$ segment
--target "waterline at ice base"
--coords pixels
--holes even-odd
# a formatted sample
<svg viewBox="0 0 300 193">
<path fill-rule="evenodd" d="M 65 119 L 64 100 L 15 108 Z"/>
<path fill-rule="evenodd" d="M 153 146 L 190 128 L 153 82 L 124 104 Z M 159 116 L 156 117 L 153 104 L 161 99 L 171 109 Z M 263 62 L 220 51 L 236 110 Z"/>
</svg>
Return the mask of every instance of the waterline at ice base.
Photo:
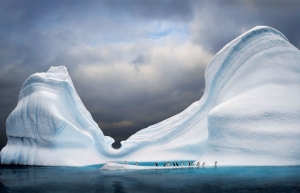
<svg viewBox="0 0 300 193">
<path fill-rule="evenodd" d="M 17 106 L 8 117 L 6 122 L 7 144 L 1 151 L 1 164 L 60 166 L 82 166 L 98 164 L 104 164 L 110 161 L 121 162 L 126 160 L 134 162 L 150 162 L 174 160 L 197 160 L 213 166 L 217 160 L 219 165 L 300 165 L 300 51 L 288 42 L 284 35 L 271 27 L 255 27 L 232 41 L 219 51 L 208 65 L 205 74 L 206 85 L 204 95 L 200 100 L 195 102 L 182 112 L 170 118 L 141 130 L 122 142 L 121 149 L 114 149 L 111 145 L 114 141 L 111 137 L 105 136 L 83 104 L 75 89 L 67 70 L 64 66 L 52 67 L 45 73 L 36 73 L 29 77 L 25 82 L 20 92 Z"/>
</svg>

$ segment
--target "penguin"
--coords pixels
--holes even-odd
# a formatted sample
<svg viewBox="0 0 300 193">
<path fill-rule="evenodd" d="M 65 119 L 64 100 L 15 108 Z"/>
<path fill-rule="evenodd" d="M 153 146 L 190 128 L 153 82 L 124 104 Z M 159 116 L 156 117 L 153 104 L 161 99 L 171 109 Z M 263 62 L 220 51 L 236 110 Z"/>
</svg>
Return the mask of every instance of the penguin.
<svg viewBox="0 0 300 193">
<path fill-rule="evenodd" d="M 199 167 L 200 166 L 200 162 L 197 162 L 197 166 Z"/>
<path fill-rule="evenodd" d="M 174 162 L 173 161 L 173 166 L 176 166 Z"/>
<path fill-rule="evenodd" d="M 136 162 L 136 166 L 138 166 L 138 162 Z"/>
<path fill-rule="evenodd" d="M 178 165 L 177 161 L 176 163 L 175 161 L 176 165 L 177 167 Z"/>
<path fill-rule="evenodd" d="M 167 163 L 165 163 L 164 166 L 165 168 L 167 165 Z"/>
<path fill-rule="evenodd" d="M 188 166 L 191 166 L 191 164 L 188 160 Z"/>
<path fill-rule="evenodd" d="M 156 168 L 158 166 L 157 162 L 156 164 L 155 162 Z"/>
<path fill-rule="evenodd" d="M 203 162 L 202 166 L 204 167 L 205 166 L 205 162 Z"/>
<path fill-rule="evenodd" d="M 216 162 L 215 160 L 215 166 L 218 164 L 217 160 Z"/>
</svg>

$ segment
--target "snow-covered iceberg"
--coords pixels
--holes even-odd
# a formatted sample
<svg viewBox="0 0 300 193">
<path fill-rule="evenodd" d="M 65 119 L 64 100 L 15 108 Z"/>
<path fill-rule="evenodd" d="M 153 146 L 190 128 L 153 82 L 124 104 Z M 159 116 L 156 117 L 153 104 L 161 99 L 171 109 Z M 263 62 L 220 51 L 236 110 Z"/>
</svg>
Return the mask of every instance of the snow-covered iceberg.
<svg viewBox="0 0 300 193">
<path fill-rule="evenodd" d="M 47 73 L 38 73 L 33 75 L 25 82 L 21 91 L 17 107 L 10 115 L 7 120 L 7 132 L 8 142 L 1 152 L 1 164 L 52 165 L 87 165 L 104 163 L 108 161 L 126 160 L 137 161 L 172 160 L 193 160 L 197 159 L 211 165 L 217 160 L 220 165 L 296 165 L 300 163 L 300 51 L 292 45 L 288 41 L 279 31 L 268 27 L 255 27 L 237 38 L 225 46 L 213 59 L 207 67 L 205 74 L 206 84 L 205 92 L 202 98 L 191 105 L 182 112 L 164 121 L 141 130 L 122 143 L 121 149 L 113 149 L 111 145 L 114 139 L 104 136 L 79 98 L 65 67 L 51 67 Z"/>
<path fill-rule="evenodd" d="M 20 93 L 17 106 L 9 116 L 6 122 L 6 131 L 8 140 L 7 145 L 1 150 L 1 164 L 7 164 L 38 165 L 88 165 L 106 162 L 102 154 L 103 148 L 108 147 L 114 140 L 109 137 L 105 137 L 84 106 L 76 92 L 70 77 L 65 67 L 52 67 L 45 73 L 36 73 L 29 77 L 24 83 Z M 100 146 L 102 149 L 96 149 Z"/>
</svg>

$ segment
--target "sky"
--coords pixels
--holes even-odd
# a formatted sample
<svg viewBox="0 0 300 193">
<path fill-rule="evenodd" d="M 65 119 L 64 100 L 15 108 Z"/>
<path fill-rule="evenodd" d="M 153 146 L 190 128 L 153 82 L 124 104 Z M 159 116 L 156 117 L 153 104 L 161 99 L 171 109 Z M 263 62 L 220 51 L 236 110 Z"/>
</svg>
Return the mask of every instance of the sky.
<svg viewBox="0 0 300 193">
<path fill-rule="evenodd" d="M 263 25 L 272 27 L 282 32 L 296 48 L 300 49 L 300 0 L 262 0 L 258 1 L 242 0 L 202 0 L 109 0 L 105 1 L 61 0 L 0 0 L 0 150 L 6 143 L 5 120 L 17 105 L 19 92 L 25 80 L 31 75 L 37 72 L 45 72 L 52 66 L 66 66 L 75 86 L 76 90 L 84 104 L 105 135 L 113 137 L 116 141 L 112 146 L 118 148 L 120 140 L 125 140 L 134 133 L 153 124 L 157 123 L 180 112 L 202 97 L 205 87 L 204 71 L 206 67 L 215 54 L 224 46 L 236 37 L 256 26 Z"/>
</svg>

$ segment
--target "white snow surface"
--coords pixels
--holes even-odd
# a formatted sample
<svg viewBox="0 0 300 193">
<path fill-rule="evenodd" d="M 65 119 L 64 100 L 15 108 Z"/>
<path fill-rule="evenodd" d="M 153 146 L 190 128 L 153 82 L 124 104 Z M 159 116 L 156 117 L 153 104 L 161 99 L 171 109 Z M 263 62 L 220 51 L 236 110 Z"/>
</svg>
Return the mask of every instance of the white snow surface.
<svg viewBox="0 0 300 193">
<path fill-rule="evenodd" d="M 8 142 L 1 152 L 1 164 L 43 165 L 63 165 L 78 166 L 104 163 L 115 160 L 133 160 L 138 161 L 196 159 L 211 165 L 216 161 L 221 165 L 300 165 L 300 51 L 292 45 L 288 41 L 280 32 L 272 28 L 263 26 L 253 28 L 232 41 L 219 51 L 207 67 L 205 74 L 206 85 L 203 97 L 178 114 L 161 122 L 139 131 L 122 143 L 121 149 L 114 149 L 110 146 L 115 140 L 104 135 L 84 106 L 76 92 L 70 77 L 65 67 L 52 67 L 45 73 L 37 73 L 29 77 L 25 82 L 21 90 L 17 106 L 7 119 L 6 126 Z"/>
<path fill-rule="evenodd" d="M 123 164 L 111 163 L 106 163 L 105 165 L 100 168 L 100 170 L 142 170 L 151 169 L 154 167 L 143 166 L 127 165 Z"/>
</svg>

